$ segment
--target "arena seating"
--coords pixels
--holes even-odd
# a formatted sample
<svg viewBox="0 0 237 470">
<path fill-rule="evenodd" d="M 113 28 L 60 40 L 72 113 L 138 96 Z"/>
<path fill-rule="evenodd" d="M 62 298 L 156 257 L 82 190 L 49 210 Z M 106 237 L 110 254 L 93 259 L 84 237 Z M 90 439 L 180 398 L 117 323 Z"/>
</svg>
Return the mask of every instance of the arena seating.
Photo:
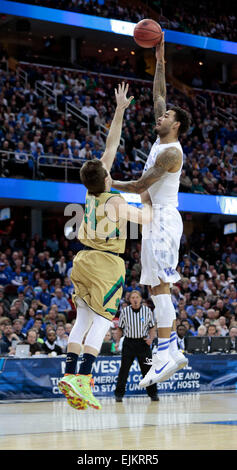
<svg viewBox="0 0 237 470">
<path fill-rule="evenodd" d="M 17 176 L 41 179 L 79 180 L 79 168 L 87 158 L 100 158 L 103 152 L 107 133 L 115 107 L 114 88 L 122 78 L 89 71 L 78 71 L 44 66 L 21 64 L 15 71 L 0 69 L 0 131 L 1 177 Z M 192 117 L 192 125 L 187 134 L 180 138 L 184 151 L 184 163 L 180 191 L 204 194 L 237 195 L 237 139 L 236 96 L 215 90 L 209 91 L 189 87 L 186 94 L 168 82 L 167 91 L 167 104 L 176 104 L 188 110 Z M 129 91 L 135 98 L 130 108 L 126 111 L 121 142 L 112 171 L 112 176 L 125 179 L 136 178 L 140 175 L 151 146 L 155 139 L 152 91 L 152 81 L 127 79 L 130 86 Z"/>
<path fill-rule="evenodd" d="M 72 285 L 69 279 L 73 256 L 76 248 L 74 243 L 67 240 L 62 236 L 51 235 L 45 240 L 36 235 L 30 240 L 24 232 L 20 234 L 1 235 L 0 259 L 0 345 L 7 355 L 11 345 L 5 350 L 6 337 L 4 333 L 6 325 L 12 325 L 12 330 L 8 338 L 11 344 L 11 334 L 24 334 L 32 327 L 37 329 L 39 337 L 44 341 L 46 337 L 46 329 L 64 326 L 64 339 L 68 336 L 76 315 L 75 308 L 72 302 Z M 187 239 L 182 239 L 178 269 L 182 279 L 172 288 L 172 299 L 177 313 L 177 325 L 183 324 L 186 329 L 186 335 L 199 335 L 198 327 L 202 324 L 207 327 L 210 323 L 216 325 L 216 336 L 225 336 L 229 334 L 229 328 L 237 328 L 237 296 L 236 285 L 237 263 L 237 253 L 234 238 L 230 236 L 224 239 L 220 233 L 199 234 L 196 229 Z M 144 303 L 153 308 L 147 289 L 139 284 L 141 265 L 140 266 L 141 245 L 139 240 L 135 242 L 128 241 L 124 257 L 126 265 L 126 279 L 123 295 L 116 318 L 119 316 L 120 309 L 128 305 L 128 300 L 131 290 L 136 289 L 141 291 Z M 55 299 L 58 290 L 62 292 L 62 296 L 66 305 L 61 307 L 61 303 Z M 19 332 L 16 328 L 16 320 L 20 317 L 22 324 Z M 118 326 L 116 320 L 113 325 Z"/>
<path fill-rule="evenodd" d="M 85 0 L 19 0 L 20 2 L 44 6 L 52 8 L 67 10 L 79 13 L 103 17 L 113 18 L 136 23 L 144 18 L 152 18 L 159 22 L 162 27 L 168 29 L 215 38 L 233 41 L 237 41 L 237 26 L 236 17 L 233 13 L 230 2 L 226 2 L 225 7 L 225 13 L 214 1 L 212 8 L 204 2 L 200 3 L 191 2 L 186 2 L 181 5 L 177 5 L 167 0 L 163 0 L 159 1 L 155 0 L 149 2 L 134 0 L 130 2 L 120 1 L 119 4 L 114 0 L 105 0 L 103 4 L 93 0 L 89 1 Z"/>
</svg>

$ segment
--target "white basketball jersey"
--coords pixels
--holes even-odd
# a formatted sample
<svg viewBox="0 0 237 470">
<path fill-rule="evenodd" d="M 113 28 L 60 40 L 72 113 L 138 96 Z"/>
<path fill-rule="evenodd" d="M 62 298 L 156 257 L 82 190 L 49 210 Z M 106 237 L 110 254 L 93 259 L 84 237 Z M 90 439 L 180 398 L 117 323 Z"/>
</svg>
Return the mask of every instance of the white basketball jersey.
<svg viewBox="0 0 237 470">
<path fill-rule="evenodd" d="M 161 178 L 156 182 L 148 189 L 151 199 L 153 205 L 157 204 L 164 205 L 171 205 L 174 207 L 178 207 L 178 193 L 180 181 L 180 177 L 182 169 L 182 164 L 181 167 L 177 172 L 173 173 L 169 172 L 165 172 Z M 183 152 L 182 147 L 179 141 L 174 142 L 167 144 L 160 144 L 160 138 L 158 137 L 151 149 L 146 163 L 143 172 L 154 166 L 157 156 L 164 150 L 169 147 L 176 147 L 181 151 L 183 159 Z"/>
</svg>

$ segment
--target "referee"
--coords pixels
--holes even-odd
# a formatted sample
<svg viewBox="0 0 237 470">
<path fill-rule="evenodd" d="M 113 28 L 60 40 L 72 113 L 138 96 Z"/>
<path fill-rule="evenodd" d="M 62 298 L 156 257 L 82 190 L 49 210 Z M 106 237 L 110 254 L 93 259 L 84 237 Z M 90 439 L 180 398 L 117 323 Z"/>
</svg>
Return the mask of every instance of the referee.
<svg viewBox="0 0 237 470">
<path fill-rule="evenodd" d="M 117 385 L 115 391 L 115 396 L 116 402 L 122 402 L 122 399 L 125 393 L 125 388 L 130 368 L 135 358 L 137 358 L 143 377 L 144 377 L 152 365 L 146 365 L 147 358 L 152 359 L 151 345 L 156 335 L 156 326 L 151 309 L 147 306 L 141 305 L 142 299 L 140 292 L 134 289 L 129 296 L 130 305 L 121 310 L 118 327 L 120 333 L 120 337 L 124 336 L 121 356 L 121 365 L 118 377 Z M 158 401 L 157 390 L 156 383 L 146 388 L 146 390 L 152 401 Z"/>
</svg>

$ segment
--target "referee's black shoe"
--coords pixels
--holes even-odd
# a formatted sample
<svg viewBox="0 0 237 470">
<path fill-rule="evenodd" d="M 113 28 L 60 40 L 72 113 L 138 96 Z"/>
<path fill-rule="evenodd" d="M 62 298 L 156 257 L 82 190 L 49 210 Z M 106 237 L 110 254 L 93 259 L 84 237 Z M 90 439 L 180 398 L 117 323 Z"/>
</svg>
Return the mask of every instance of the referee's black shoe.
<svg viewBox="0 0 237 470">
<path fill-rule="evenodd" d="M 151 401 L 159 401 L 159 397 L 156 395 L 157 396 L 153 396 L 149 397 L 151 398 Z"/>
<path fill-rule="evenodd" d="M 123 401 L 123 397 L 121 396 L 115 396 L 115 401 L 118 402 L 122 402 Z"/>
</svg>

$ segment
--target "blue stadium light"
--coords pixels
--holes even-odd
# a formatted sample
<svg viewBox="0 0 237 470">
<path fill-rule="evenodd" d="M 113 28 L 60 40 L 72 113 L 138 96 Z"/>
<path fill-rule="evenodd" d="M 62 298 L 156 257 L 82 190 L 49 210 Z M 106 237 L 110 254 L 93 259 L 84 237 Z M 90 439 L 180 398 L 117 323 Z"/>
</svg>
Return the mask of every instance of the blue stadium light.
<svg viewBox="0 0 237 470">
<path fill-rule="evenodd" d="M 14 205 L 14 200 L 31 201 L 38 201 L 62 203 L 72 203 L 85 204 L 86 188 L 80 184 L 70 183 L 24 180 L 19 180 L 11 178 L 1 178 L 0 187 L 1 187 L 0 196 L 0 203 L 3 204 L 5 199 L 12 199 L 12 205 Z M 186 212 L 207 213 L 237 216 L 237 197 L 208 195 L 204 195 L 185 193 L 179 193 L 179 210 Z M 128 203 L 134 204 L 140 207 L 141 203 L 140 196 L 135 194 L 122 193 Z"/>
<path fill-rule="evenodd" d="M 136 23 L 134 23 L 118 20 L 99 17 L 67 11 L 32 5 L 25 4 L 4 0 L 0 0 L 0 13 L 9 14 L 22 17 L 29 18 L 85 28 L 109 32 L 129 36 L 133 36 L 133 31 Z M 164 29 L 166 42 L 219 52 L 237 55 L 237 43 L 233 42 L 206 37 Z"/>
</svg>

